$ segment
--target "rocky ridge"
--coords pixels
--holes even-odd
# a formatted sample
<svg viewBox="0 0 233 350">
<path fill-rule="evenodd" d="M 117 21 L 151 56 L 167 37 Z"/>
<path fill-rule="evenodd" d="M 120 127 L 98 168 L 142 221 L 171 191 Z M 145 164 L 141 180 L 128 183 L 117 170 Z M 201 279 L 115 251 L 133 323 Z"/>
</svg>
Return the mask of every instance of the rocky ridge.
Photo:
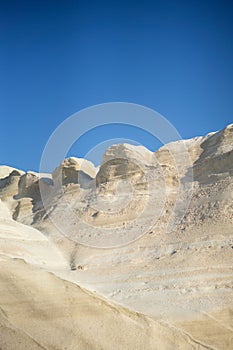
<svg viewBox="0 0 233 350">
<path fill-rule="evenodd" d="M 0 256 L 2 286 L 0 290 L 0 349 L 11 349 L 13 343 L 19 341 L 23 349 L 78 349 L 103 349 L 117 348 L 122 349 L 194 349 L 231 349 L 233 342 L 232 306 L 233 268 L 233 123 L 221 131 L 189 140 L 174 142 L 152 152 L 141 146 L 115 145 L 106 150 L 100 168 L 96 169 L 90 162 L 72 157 L 65 160 L 50 174 L 24 173 L 16 169 L 4 166 L 0 167 Z M 49 340 L 58 336 L 56 329 L 59 329 L 59 341 L 52 344 Z M 45 327 L 51 327 L 51 334 L 46 334 Z M 114 326 L 109 327 L 109 319 L 114 319 Z M 80 307 L 86 308 L 86 313 L 81 313 Z M 91 321 L 96 327 L 88 329 Z M 57 317 L 52 319 L 50 309 Z M 81 298 L 80 304 L 76 303 L 77 298 Z M 140 328 L 141 338 L 137 335 Z M 68 297 L 69 306 L 65 301 Z M 69 341 L 66 336 L 68 329 Z"/>
</svg>

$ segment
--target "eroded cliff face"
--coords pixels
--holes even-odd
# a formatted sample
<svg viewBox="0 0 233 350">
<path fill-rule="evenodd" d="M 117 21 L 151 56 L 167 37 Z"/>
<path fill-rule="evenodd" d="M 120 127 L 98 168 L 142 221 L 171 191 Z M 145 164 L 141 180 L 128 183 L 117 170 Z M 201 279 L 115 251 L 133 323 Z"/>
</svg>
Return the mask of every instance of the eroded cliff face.
<svg viewBox="0 0 233 350">
<path fill-rule="evenodd" d="M 143 147 L 125 144 L 111 146 L 105 153 L 99 169 L 89 162 L 78 158 L 67 158 L 51 174 L 24 173 L 10 167 L 0 167 L 0 252 L 1 256 L 0 323 L 0 348 L 10 350 L 18 339 L 21 349 L 78 349 L 96 349 L 192 349 L 231 349 L 233 342 L 232 308 L 233 286 L 233 123 L 221 131 L 189 140 L 174 142 L 152 152 Z M 86 289 L 81 291 L 77 284 Z"/>
</svg>

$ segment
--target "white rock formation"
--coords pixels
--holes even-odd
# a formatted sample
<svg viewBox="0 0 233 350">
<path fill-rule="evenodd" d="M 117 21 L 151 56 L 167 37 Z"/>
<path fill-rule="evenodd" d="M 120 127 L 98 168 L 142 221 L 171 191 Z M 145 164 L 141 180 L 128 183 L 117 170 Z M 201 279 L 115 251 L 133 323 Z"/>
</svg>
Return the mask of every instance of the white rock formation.
<svg viewBox="0 0 233 350">
<path fill-rule="evenodd" d="M 53 171 L 52 177 L 53 175 L 53 181 L 55 182 L 59 180 L 59 177 L 61 177 L 61 181 L 63 185 L 70 183 L 79 183 L 81 175 L 88 177 L 87 178 L 93 179 L 94 178 L 96 174 L 96 170 L 94 166 L 91 162 L 84 159 L 77 158 L 73 157 L 71 157 L 66 159 Z"/>
<path fill-rule="evenodd" d="M 69 350 L 110 349 L 180 350 L 193 349 L 231 350 L 233 342 L 232 309 L 233 289 L 233 124 L 221 131 L 189 140 L 173 142 L 152 153 L 143 147 L 124 144 L 111 146 L 104 155 L 99 171 L 89 162 L 75 158 L 68 158 L 53 172 L 52 176 L 32 173 L 22 174 L 17 170 L 0 167 L 0 196 L 0 348 L 4 350 L 19 349 L 65 349 Z"/>
<path fill-rule="evenodd" d="M 11 173 L 15 170 L 21 174 L 21 175 L 25 172 L 21 170 L 19 170 L 17 169 L 9 166 L 3 165 L 1 165 L 0 168 L 0 179 L 4 178 L 10 175 L 10 173 Z"/>
</svg>

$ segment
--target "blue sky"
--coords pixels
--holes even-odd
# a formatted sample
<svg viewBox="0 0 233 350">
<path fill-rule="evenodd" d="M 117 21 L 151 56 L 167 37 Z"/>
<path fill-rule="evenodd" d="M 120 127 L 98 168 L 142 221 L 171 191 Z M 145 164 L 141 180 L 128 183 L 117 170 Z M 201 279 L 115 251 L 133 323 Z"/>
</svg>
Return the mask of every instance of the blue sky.
<svg viewBox="0 0 233 350">
<path fill-rule="evenodd" d="M 105 1 L 52 0 L 16 1 L 0 1 L 0 111 L 1 117 L 0 162 L 24 169 L 38 170 L 42 151 L 53 130 L 66 118 L 81 109 L 96 104 L 117 101 L 122 101 L 141 104 L 154 109 L 166 117 L 177 129 L 183 138 L 189 138 L 223 128 L 229 123 L 233 122 L 233 5 L 232 1 L 199 0 L 193 1 Z M 88 148 L 109 138 L 121 138 L 132 139 L 152 149 L 158 147 L 158 143 L 143 132 L 129 128 L 120 127 L 107 129 L 103 128 L 93 132 L 72 149 L 73 155 L 82 156 L 88 152 Z"/>
</svg>

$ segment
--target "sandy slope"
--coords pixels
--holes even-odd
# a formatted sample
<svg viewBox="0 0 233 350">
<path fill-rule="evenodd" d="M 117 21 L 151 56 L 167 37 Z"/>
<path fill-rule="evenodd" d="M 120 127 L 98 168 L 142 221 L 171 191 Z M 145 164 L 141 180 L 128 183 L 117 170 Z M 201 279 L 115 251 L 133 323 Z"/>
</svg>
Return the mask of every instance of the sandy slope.
<svg viewBox="0 0 233 350">
<path fill-rule="evenodd" d="M 17 344 L 17 349 L 81 349 L 139 349 L 179 349 L 208 349 L 204 344 L 197 343 L 188 333 L 184 333 L 174 328 L 170 328 L 169 325 L 153 321 L 140 314 L 129 311 L 119 306 L 113 305 L 93 294 L 84 290 L 77 286 L 56 277 L 52 274 L 33 267 L 18 259 L 1 258 L 1 269 L 0 276 L 1 280 L 0 295 L 1 304 L 0 323 L 1 332 L 0 339 L 0 348 L 5 349 L 13 349 L 14 344 Z"/>
</svg>

